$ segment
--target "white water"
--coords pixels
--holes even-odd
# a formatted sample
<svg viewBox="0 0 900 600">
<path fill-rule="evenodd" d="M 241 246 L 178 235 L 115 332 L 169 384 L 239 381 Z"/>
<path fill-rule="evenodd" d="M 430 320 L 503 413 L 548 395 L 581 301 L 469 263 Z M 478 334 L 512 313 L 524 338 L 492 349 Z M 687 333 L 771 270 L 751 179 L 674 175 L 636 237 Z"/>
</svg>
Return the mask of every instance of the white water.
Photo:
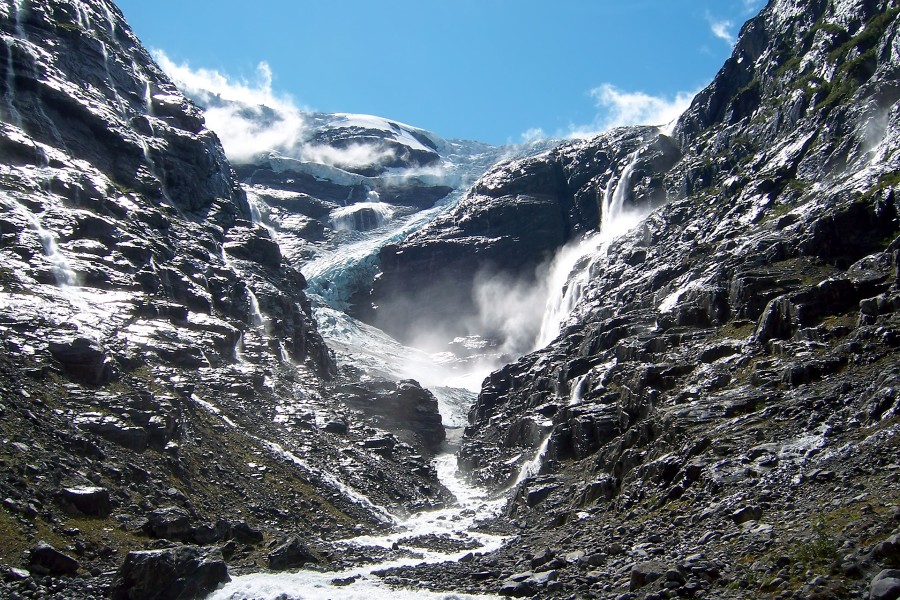
<svg viewBox="0 0 900 600">
<path fill-rule="evenodd" d="M 257 328 L 268 330 L 264 317 L 261 311 L 257 296 L 249 286 L 246 287 L 250 311 L 250 325 Z"/>
<path fill-rule="evenodd" d="M 510 487 L 514 488 L 528 478 L 538 475 L 542 466 L 549 444 L 552 432 L 552 428 L 547 430 L 543 438 L 542 442 L 537 449 L 532 459 L 523 465 L 516 479 Z"/>
<path fill-rule="evenodd" d="M 569 398 L 568 405 L 571 406 L 579 404 L 583 398 L 584 392 L 584 384 L 589 374 L 585 374 L 572 379 L 569 383 Z"/>
<path fill-rule="evenodd" d="M 237 577 L 221 589 L 211 595 L 208 600 L 233 600 L 252 598 L 260 600 L 311 599 L 328 598 L 334 600 L 409 599 L 425 598 L 451 600 L 490 598 L 495 596 L 434 592 L 416 589 L 400 589 L 385 585 L 374 571 L 388 568 L 458 560 L 471 551 L 489 552 L 498 548 L 506 541 L 503 537 L 470 531 L 476 521 L 498 515 L 505 503 L 505 498 L 490 498 L 482 491 L 468 485 L 457 473 L 455 455 L 445 453 L 436 459 L 437 474 L 442 483 L 456 495 L 458 503 L 450 508 L 420 513 L 397 522 L 393 532 L 381 536 L 365 535 L 333 543 L 336 550 L 352 546 L 388 548 L 396 547 L 415 553 L 414 557 L 395 559 L 336 572 L 326 572 L 302 570 L 293 573 L 255 574 Z M 478 542 L 478 549 L 443 552 L 419 548 L 404 542 L 410 538 L 433 534 L 446 535 L 455 540 Z M 346 586 L 333 585 L 332 580 L 355 578 L 353 582 Z"/>
<path fill-rule="evenodd" d="M 394 218 L 395 210 L 372 193 L 368 202 L 337 209 L 330 216 L 336 229 L 358 229 L 357 210 L 370 209 L 381 216 L 379 226 L 369 231 L 347 231 L 353 241 L 319 247 L 317 256 L 303 267 L 319 330 L 336 354 L 339 363 L 353 364 L 369 376 L 396 379 L 414 378 L 437 395 L 444 426 L 459 427 L 465 425 L 465 414 L 489 369 L 487 365 L 455 368 L 453 361 L 441 365 L 429 354 L 401 344 L 380 330 L 351 318 L 345 313 L 352 291 L 370 284 L 376 272 L 378 252 L 385 244 L 401 240 L 456 204 L 466 190 L 462 187 L 434 207 L 402 218 Z M 471 531 L 477 521 L 494 516 L 503 508 L 505 498 L 489 498 L 484 491 L 469 486 L 457 471 L 455 454 L 439 455 L 435 460 L 438 478 L 458 499 L 450 508 L 420 513 L 404 518 L 395 517 L 374 506 L 369 509 L 394 523 L 389 534 L 377 536 L 362 536 L 332 543 L 336 551 L 351 545 L 391 548 L 396 544 L 407 552 L 405 558 L 361 566 L 343 572 L 327 573 L 302 570 L 294 573 L 258 574 L 239 577 L 210 597 L 216 600 L 246 598 L 330 598 L 334 599 L 377 598 L 427 598 L 460 599 L 489 597 L 399 589 L 385 585 L 372 572 L 380 569 L 429 562 L 455 561 L 471 551 L 491 552 L 504 542 L 503 538 Z M 418 548 L 412 541 L 406 546 L 404 539 L 428 535 L 440 535 L 478 545 L 471 550 L 443 552 Z M 254 196 L 251 200 L 251 211 L 254 223 L 261 223 L 261 207 Z M 271 449 L 304 468 L 309 468 L 301 460 L 280 448 Z M 340 485 L 327 473 L 317 471 L 316 475 L 334 487 Z M 348 586 L 333 586 L 331 580 L 357 578 Z"/>
<path fill-rule="evenodd" d="M 640 150 L 629 155 L 628 162 L 617 179 L 617 174 L 613 173 L 607 183 L 603 197 L 600 229 L 558 250 L 550 268 L 548 278 L 549 297 L 544 311 L 540 332 L 536 341 L 535 349 L 545 347 L 556 337 L 589 286 L 592 265 L 605 258 L 606 250 L 612 241 L 631 230 L 646 217 L 647 212 L 626 208 L 625 203 L 631 192 L 631 178 Z"/>
<path fill-rule="evenodd" d="M 53 276 L 57 286 L 61 288 L 66 288 L 78 285 L 78 277 L 65 256 L 59 249 L 56 241 L 57 237 L 55 233 L 43 227 L 39 219 L 25 206 L 13 198 L 8 197 L 13 203 L 15 208 L 27 221 L 29 228 L 36 234 L 41 245 L 44 257 L 50 262 Z"/>
</svg>

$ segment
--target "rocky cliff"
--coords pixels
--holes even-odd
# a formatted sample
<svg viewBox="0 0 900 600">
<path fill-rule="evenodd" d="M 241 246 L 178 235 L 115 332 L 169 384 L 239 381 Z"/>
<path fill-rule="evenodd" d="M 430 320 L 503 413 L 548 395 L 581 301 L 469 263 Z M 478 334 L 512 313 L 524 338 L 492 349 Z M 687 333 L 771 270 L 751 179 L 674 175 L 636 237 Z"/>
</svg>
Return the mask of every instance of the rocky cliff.
<svg viewBox="0 0 900 600">
<path fill-rule="evenodd" d="M 897 594 L 900 382 L 900 237 L 896 194 L 900 185 L 900 41 L 896 0 L 774 0 L 743 28 L 731 58 L 673 128 L 626 127 L 495 166 L 450 210 L 410 236 L 406 227 L 375 258 L 364 232 L 385 216 L 420 211 L 460 185 L 429 171 L 470 160 L 479 168 L 495 156 L 494 149 L 451 142 L 382 118 L 319 114 L 302 146 L 331 154 L 324 163 L 283 148 L 232 168 L 200 112 L 159 70 L 111 2 L 7 0 L 0 7 L 0 261 L 0 597 L 199 597 L 239 573 L 315 566 L 327 585 L 354 585 L 359 576 L 330 580 L 330 571 L 381 561 L 418 561 L 423 549 L 458 552 L 459 561 L 376 570 L 387 584 L 543 598 L 893 598 Z M 353 355 L 353 343 L 367 343 L 383 362 L 409 357 L 358 323 L 335 319 L 335 329 L 372 334 L 340 343 L 343 365 L 326 346 L 312 316 L 311 295 L 347 303 L 381 264 L 364 316 L 403 339 L 455 340 L 455 352 L 514 351 L 507 338 L 522 337 L 532 351 L 488 376 L 471 411 L 458 458 L 471 480 L 509 499 L 499 517 L 474 525 L 475 509 L 458 508 L 454 533 L 507 534 L 506 546 L 483 555 L 472 535 L 397 535 L 386 545 L 330 545 L 324 540 L 389 529 L 399 513 L 443 505 L 449 499 L 431 460 L 445 439 L 436 397 L 412 380 L 389 381 Z M 544 286 L 563 267 L 558 319 L 542 319 L 515 296 Z M 298 267 L 345 252 L 341 239 L 364 242 L 363 270 L 323 263 L 311 291 Z M 482 314 L 484 284 L 493 280 L 514 291 L 501 306 L 527 334 L 491 322 L 505 311 Z M 352 162 L 346 150 L 368 146 L 369 163 Z M 641 223 L 619 236 L 625 214 Z"/>
<path fill-rule="evenodd" d="M 536 597 L 862 597 L 873 575 L 897 563 L 898 473 L 900 246 L 897 200 L 900 134 L 898 6 L 893 2 L 775 0 L 743 28 L 732 55 L 709 87 L 700 93 L 672 131 L 625 129 L 561 147 L 543 157 L 498 166 L 447 219 L 383 253 L 382 290 L 417 283 L 426 265 L 429 278 L 461 281 L 452 312 L 472 305 L 471 287 L 461 275 L 490 263 L 496 271 L 529 269 L 578 233 L 602 226 L 603 199 L 634 162 L 626 203 L 659 206 L 642 224 L 576 265 L 588 283 L 553 343 L 499 370 L 486 380 L 470 417 L 459 459 L 476 481 L 513 493 L 506 517 L 522 531 L 510 549 L 455 570 L 456 578 L 487 579 L 510 595 Z M 395 572 L 400 577 L 440 581 L 447 572 L 425 568 Z M 427 296 L 409 311 L 429 317 L 440 310 Z"/>
<path fill-rule="evenodd" d="M 111 1 L 7 1 L 0 4 L 0 340 L 0 469 L 0 530 L 3 571 L 0 596 L 30 587 L 38 596 L 83 597 L 109 593 L 110 573 L 125 562 L 115 590 L 127 596 L 164 571 L 159 565 L 175 562 L 178 572 L 167 593 L 197 595 L 227 577 L 222 555 L 233 565 L 265 564 L 266 545 L 296 535 L 304 539 L 381 526 L 390 519 L 381 505 L 403 510 L 440 504 L 446 497 L 426 457 L 444 437 L 434 397 L 413 382 L 382 385 L 370 395 L 362 388 L 333 390 L 346 384 L 317 330 L 304 291 L 305 281 L 266 228 L 259 225 L 215 134 L 207 129 L 201 113 L 156 66 Z M 391 428 L 370 426 L 374 396 L 393 408 Z M 158 548 L 161 540 L 215 547 L 130 556 L 125 552 Z M 49 578 L 37 584 L 12 565 Z M 56 576 L 80 574 L 63 585 Z M 314 552 L 307 560 L 327 560 Z"/>
</svg>

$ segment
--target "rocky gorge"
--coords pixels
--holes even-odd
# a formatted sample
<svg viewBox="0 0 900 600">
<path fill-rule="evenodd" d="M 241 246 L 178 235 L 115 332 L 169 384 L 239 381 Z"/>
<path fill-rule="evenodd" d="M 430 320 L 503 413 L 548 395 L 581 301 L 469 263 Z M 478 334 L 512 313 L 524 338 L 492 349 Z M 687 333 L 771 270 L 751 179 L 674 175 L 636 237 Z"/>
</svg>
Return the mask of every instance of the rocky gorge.
<svg viewBox="0 0 900 600">
<path fill-rule="evenodd" d="M 181 91 L 153 61 L 111 1 L 7 0 L 0 6 L 0 344 L 0 598 L 358 597 L 377 589 L 397 597 L 456 594 L 545 598 L 897 598 L 900 593 L 900 362 L 900 221 L 897 200 L 900 134 L 900 8 L 894 0 L 773 0 L 742 28 L 731 58 L 672 127 L 622 127 L 591 138 L 515 151 L 456 141 L 373 116 L 313 115 L 305 146 L 231 162 L 202 117 L 211 99 Z M 312 161 L 308 148 L 345 149 L 363 144 L 377 157 L 365 163 Z M 409 345 L 442 350 L 443 367 L 427 376 L 409 368 L 412 354 L 381 331 Z M 453 379 L 474 365 L 491 367 L 475 398 Z M 288 577 L 314 579 L 317 597 Z M 464 429 L 452 420 L 471 403 Z"/>
</svg>

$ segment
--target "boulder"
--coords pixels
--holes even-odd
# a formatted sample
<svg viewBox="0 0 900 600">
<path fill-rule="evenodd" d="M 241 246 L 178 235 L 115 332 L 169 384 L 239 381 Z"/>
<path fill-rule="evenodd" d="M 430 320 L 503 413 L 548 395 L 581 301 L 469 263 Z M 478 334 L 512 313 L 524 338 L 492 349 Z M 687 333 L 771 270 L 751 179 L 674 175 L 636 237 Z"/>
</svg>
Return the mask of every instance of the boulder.
<svg viewBox="0 0 900 600">
<path fill-rule="evenodd" d="M 80 566 L 78 561 L 70 556 L 61 552 L 45 542 L 40 541 L 36 546 L 32 548 L 29 555 L 28 570 L 35 575 L 68 576 L 74 576 L 77 572 Z"/>
<path fill-rule="evenodd" d="M 111 599 L 118 600 L 191 600 L 205 596 L 221 585 L 230 581 L 226 565 L 219 550 L 194 546 L 177 546 L 179 547 L 157 550 L 129 552 L 117 573 L 112 586 Z"/>
<path fill-rule="evenodd" d="M 96 341 L 83 337 L 77 337 L 72 339 L 56 339 L 49 342 L 48 348 L 51 354 L 62 366 L 67 375 L 77 382 L 93 385 L 101 385 L 110 381 L 112 377 L 112 362 L 107 356 L 103 348 Z"/>
<path fill-rule="evenodd" d="M 897 600 L 900 596 L 900 570 L 894 569 L 888 569 L 880 572 L 871 581 L 869 600 Z"/>
<path fill-rule="evenodd" d="M 749 505 L 740 508 L 734 511 L 731 516 L 735 523 L 739 525 L 743 524 L 749 521 L 758 521 L 762 515 L 762 511 L 760 507 L 753 505 Z"/>
<path fill-rule="evenodd" d="M 60 491 L 60 497 L 81 512 L 88 515 L 101 516 L 108 516 L 112 509 L 109 491 L 105 488 L 93 486 L 82 486 L 78 487 L 65 488 Z"/>
<path fill-rule="evenodd" d="M 277 571 L 298 568 L 305 564 L 318 562 L 318 560 L 306 545 L 296 538 L 292 538 L 270 552 L 268 556 L 268 564 L 270 569 Z"/>
<path fill-rule="evenodd" d="M 158 509 L 150 513 L 148 522 L 145 527 L 145 531 L 150 535 L 157 538 L 181 541 L 189 539 L 192 531 L 190 520 L 190 515 L 182 508 L 175 506 Z"/>
<path fill-rule="evenodd" d="M 666 564 L 660 561 L 644 561 L 633 566 L 630 578 L 630 590 L 634 591 L 642 587 L 666 576 L 669 569 Z"/>
<path fill-rule="evenodd" d="M 251 526 L 244 521 L 239 521 L 232 524 L 231 533 L 233 539 L 240 543 L 254 545 L 262 543 L 264 537 L 261 531 Z"/>
</svg>

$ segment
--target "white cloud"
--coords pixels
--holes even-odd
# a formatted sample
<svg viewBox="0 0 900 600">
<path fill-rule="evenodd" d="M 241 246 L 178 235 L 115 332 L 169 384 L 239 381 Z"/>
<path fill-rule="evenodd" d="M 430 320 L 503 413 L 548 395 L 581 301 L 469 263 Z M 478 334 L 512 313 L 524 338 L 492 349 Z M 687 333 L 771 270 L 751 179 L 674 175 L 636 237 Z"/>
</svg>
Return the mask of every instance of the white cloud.
<svg viewBox="0 0 900 600">
<path fill-rule="evenodd" d="M 534 127 L 527 130 L 521 134 L 521 143 L 528 143 L 537 141 L 542 140 L 548 137 L 543 129 L 538 127 Z"/>
<path fill-rule="evenodd" d="M 759 8 L 759 0 L 743 0 L 743 4 L 745 12 L 749 14 L 758 12 Z"/>
<path fill-rule="evenodd" d="M 601 111 L 590 126 L 572 127 L 568 137 L 587 137 L 615 127 L 629 125 L 667 125 L 679 117 L 689 106 L 696 92 L 679 92 L 669 97 L 654 96 L 640 91 L 633 92 L 623 91 L 607 82 L 590 91 L 590 95 L 594 98 L 597 107 Z"/>
<path fill-rule="evenodd" d="M 389 162 L 396 157 L 396 151 L 386 147 L 372 144 L 355 143 L 342 148 L 327 145 L 309 144 L 303 145 L 301 151 L 302 159 L 304 160 L 326 164 L 342 168 L 354 168 L 379 165 Z"/>
<path fill-rule="evenodd" d="M 262 62 L 257 66 L 257 81 L 234 80 L 214 70 L 204 69 L 193 69 L 187 64 L 176 64 L 162 50 L 156 50 L 152 53 L 158 64 L 186 94 L 206 106 L 205 115 L 207 126 L 217 133 L 229 158 L 238 162 L 249 160 L 261 153 L 273 150 L 293 155 L 306 137 L 307 129 L 303 113 L 290 96 L 276 95 L 272 89 L 272 73 L 268 63 Z"/>
<path fill-rule="evenodd" d="M 735 37 L 731 32 L 734 22 L 728 19 L 719 20 L 708 16 L 708 18 L 710 29 L 714 36 L 724 41 L 730 45 L 734 45 L 735 41 Z"/>
</svg>

